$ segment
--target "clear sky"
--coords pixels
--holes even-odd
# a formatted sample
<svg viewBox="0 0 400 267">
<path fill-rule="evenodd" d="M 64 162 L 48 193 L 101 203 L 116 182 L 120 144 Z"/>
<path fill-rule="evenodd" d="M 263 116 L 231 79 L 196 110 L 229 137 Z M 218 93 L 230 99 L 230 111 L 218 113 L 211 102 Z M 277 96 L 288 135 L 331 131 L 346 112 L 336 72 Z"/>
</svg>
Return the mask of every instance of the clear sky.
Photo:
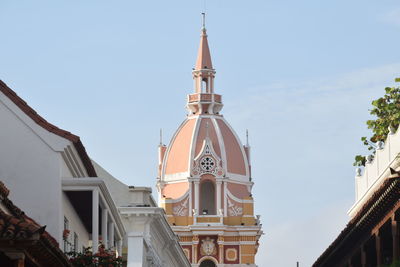
<svg viewBox="0 0 400 267">
<path fill-rule="evenodd" d="M 365 125 L 371 100 L 383 94 L 385 86 L 393 85 L 394 78 L 400 76 L 400 1 L 344 0 L 329 1 L 313 0 L 258 0 L 246 1 L 210 0 L 206 2 L 208 32 L 214 67 L 217 71 L 216 92 L 223 94 L 225 108 L 221 111 L 244 141 L 245 130 L 249 128 L 252 156 L 256 213 L 261 215 L 264 231 L 257 258 L 259 266 L 281 267 L 294 266 L 298 260 L 301 266 L 310 266 L 349 221 L 346 212 L 354 200 L 354 154 L 366 153 L 358 138 L 369 133 Z M 135 1 L 65 0 L 29 1 L 0 0 L 0 77 L 47 120 L 80 136 L 90 156 L 118 178 L 130 185 L 155 186 L 159 127 L 164 129 L 166 144 L 185 116 L 185 96 L 192 91 L 191 70 L 194 64 L 199 41 L 203 0 Z"/>
</svg>

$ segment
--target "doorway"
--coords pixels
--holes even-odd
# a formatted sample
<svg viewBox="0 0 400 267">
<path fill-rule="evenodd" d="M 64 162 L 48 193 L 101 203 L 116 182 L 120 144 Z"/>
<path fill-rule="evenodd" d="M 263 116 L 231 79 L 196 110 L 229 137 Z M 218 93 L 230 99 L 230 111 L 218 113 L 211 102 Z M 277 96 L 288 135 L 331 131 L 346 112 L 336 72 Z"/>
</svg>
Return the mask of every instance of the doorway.
<svg viewBox="0 0 400 267">
<path fill-rule="evenodd" d="M 207 260 L 203 261 L 200 265 L 200 267 L 216 267 L 215 263 L 213 261 L 209 260 Z"/>
</svg>

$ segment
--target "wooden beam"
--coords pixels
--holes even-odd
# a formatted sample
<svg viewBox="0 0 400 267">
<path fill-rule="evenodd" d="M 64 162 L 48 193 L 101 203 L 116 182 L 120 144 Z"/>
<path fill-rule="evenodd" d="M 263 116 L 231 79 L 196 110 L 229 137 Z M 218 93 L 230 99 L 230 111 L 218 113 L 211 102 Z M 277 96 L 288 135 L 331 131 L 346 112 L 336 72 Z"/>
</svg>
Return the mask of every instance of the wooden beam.
<svg viewBox="0 0 400 267">
<path fill-rule="evenodd" d="M 391 210 L 380 220 L 378 224 L 377 223 L 373 229 L 372 228 L 371 234 L 376 234 L 378 233 L 380 228 L 389 220 L 394 216 L 397 210 L 399 210 L 400 206 L 400 200 L 398 200 Z"/>
</svg>

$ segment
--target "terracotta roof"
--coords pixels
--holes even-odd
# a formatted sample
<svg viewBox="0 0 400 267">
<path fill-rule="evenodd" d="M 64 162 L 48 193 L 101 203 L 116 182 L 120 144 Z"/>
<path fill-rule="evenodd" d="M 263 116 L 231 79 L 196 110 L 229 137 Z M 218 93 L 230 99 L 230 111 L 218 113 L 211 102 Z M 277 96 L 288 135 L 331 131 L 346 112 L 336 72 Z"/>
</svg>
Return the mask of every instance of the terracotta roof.
<svg viewBox="0 0 400 267">
<path fill-rule="evenodd" d="M 354 217 L 346 226 L 338 236 L 326 250 L 322 254 L 312 266 L 315 267 L 326 266 L 335 266 L 338 264 L 337 260 L 343 260 L 344 255 L 341 254 L 351 252 L 350 249 L 354 247 L 360 240 L 363 234 L 369 230 L 383 218 L 388 211 L 399 201 L 400 193 L 400 177 L 393 177 L 385 180 L 379 188 L 375 192 Z"/>
<path fill-rule="evenodd" d="M 74 145 L 87 171 L 89 177 L 97 177 L 97 175 L 93 165 L 81 141 L 79 136 L 77 136 L 50 123 L 43 118 L 10 88 L 0 79 L 0 91 L 12 101 L 16 105 L 28 116 L 40 126 L 48 131 L 53 133 L 59 136 L 71 141 Z"/>
<path fill-rule="evenodd" d="M 28 220 L 23 217 L 19 218 L 8 214 L 0 210 L 0 239 L 15 240 L 17 239 L 22 240 L 30 238 L 33 235 L 37 233 L 42 234 L 45 228 L 38 225 Z"/>
<path fill-rule="evenodd" d="M 14 205 L 12 201 L 8 199 L 7 195 L 0 193 L 1 197 L 1 201 L 8 210 L 0 210 L 0 248 L 14 249 L 24 251 L 28 257 L 41 264 L 41 266 L 71 266 L 69 260 L 60 249 L 58 243 L 49 233 L 45 231 L 45 226 L 41 226 Z M 5 187 L 8 195 L 8 190 L 0 180 L 0 189 L 1 193 Z"/>
<path fill-rule="evenodd" d="M 2 198 L 7 198 L 9 193 L 9 189 L 5 186 L 3 182 L 0 181 L 0 196 L 2 196 Z"/>
</svg>

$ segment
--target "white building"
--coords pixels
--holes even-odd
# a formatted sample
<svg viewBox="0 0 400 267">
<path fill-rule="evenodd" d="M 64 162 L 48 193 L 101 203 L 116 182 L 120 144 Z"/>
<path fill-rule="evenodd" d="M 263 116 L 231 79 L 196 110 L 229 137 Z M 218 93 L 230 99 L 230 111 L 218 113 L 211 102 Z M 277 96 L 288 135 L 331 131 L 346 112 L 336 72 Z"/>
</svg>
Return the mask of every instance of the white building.
<svg viewBox="0 0 400 267">
<path fill-rule="evenodd" d="M 356 169 L 355 184 L 355 202 L 348 212 L 348 214 L 352 219 L 362 207 L 366 203 L 382 184 L 386 180 L 392 175 L 395 170 L 398 171 L 400 164 L 399 158 L 400 148 L 400 132 L 399 130 L 389 129 L 390 131 L 385 142 L 378 141 L 375 156 L 369 155 L 366 162 L 365 167 Z"/>
<path fill-rule="evenodd" d="M 12 192 L 12 201 L 41 225 L 47 225 L 46 229 L 57 241 L 62 249 L 80 251 L 84 247 L 97 248 L 100 242 L 108 248 L 117 250 L 120 256 L 123 251 L 128 252 L 128 266 L 185 266 L 184 254 L 167 223 L 162 212 L 155 204 L 148 189 L 138 190 L 128 187 L 111 176 L 89 158 L 79 137 L 57 127 L 49 123 L 40 116 L 19 97 L 4 83 L 0 80 L 0 180 L 4 181 Z M 69 230 L 68 239 L 64 240 L 63 236 L 64 230 Z M 104 174 L 106 178 L 98 178 Z"/>
<path fill-rule="evenodd" d="M 191 266 L 179 243 L 178 238 L 172 230 L 168 223 L 164 210 L 158 206 L 151 194 L 152 190 L 148 187 L 136 187 L 126 185 L 114 177 L 93 161 L 97 173 L 101 176 L 111 193 L 120 213 L 126 232 L 124 247 L 127 247 L 126 252 L 128 256 L 128 266 L 169 267 L 178 267 Z"/>
</svg>

